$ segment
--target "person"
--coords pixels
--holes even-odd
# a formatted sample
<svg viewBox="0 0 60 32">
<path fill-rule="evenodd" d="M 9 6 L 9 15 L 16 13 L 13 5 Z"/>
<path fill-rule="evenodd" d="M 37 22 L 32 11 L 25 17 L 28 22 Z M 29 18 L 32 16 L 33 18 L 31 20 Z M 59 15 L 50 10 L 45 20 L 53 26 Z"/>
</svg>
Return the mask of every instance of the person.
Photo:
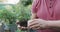
<svg viewBox="0 0 60 32">
<path fill-rule="evenodd" d="M 28 27 L 33 29 L 36 30 L 38 31 L 36 32 L 60 32 L 60 0 L 33 0 L 32 8 L 31 13 L 32 11 L 32 16 L 31 17 L 32 19 L 28 21 Z"/>
</svg>

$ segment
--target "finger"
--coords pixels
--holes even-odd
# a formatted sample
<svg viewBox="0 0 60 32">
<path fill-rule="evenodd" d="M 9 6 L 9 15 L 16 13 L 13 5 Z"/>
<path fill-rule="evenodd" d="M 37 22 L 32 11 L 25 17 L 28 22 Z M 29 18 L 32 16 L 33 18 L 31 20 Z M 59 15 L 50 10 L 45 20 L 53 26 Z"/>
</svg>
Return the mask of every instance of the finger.
<svg viewBox="0 0 60 32">
<path fill-rule="evenodd" d="M 31 22 L 27 25 L 31 25 L 31 26 L 39 23 L 37 21 L 33 21 Z"/>
<path fill-rule="evenodd" d="M 41 28 L 38 26 L 31 29 L 35 30 L 39 30 Z"/>
<path fill-rule="evenodd" d="M 38 30 L 43 29 L 39 26 L 32 29 Z"/>
<path fill-rule="evenodd" d="M 30 26 L 30 28 L 35 28 L 40 27 L 40 26 L 36 24 L 37 25 Z"/>
<path fill-rule="evenodd" d="M 28 23 L 32 23 L 38 20 L 33 19 L 35 20 L 29 20 Z"/>
<path fill-rule="evenodd" d="M 38 24 L 37 22 L 33 22 L 35 23 L 30 23 L 29 22 L 28 27 L 31 26 Z"/>
<path fill-rule="evenodd" d="M 28 23 L 28 27 L 30 24 L 33 20 L 29 20 Z"/>
<path fill-rule="evenodd" d="M 33 20 L 29 23 L 33 23 L 37 21 L 38 20 Z"/>
<path fill-rule="evenodd" d="M 39 23 L 30 23 L 29 27 L 30 26 L 33 26 Z"/>
<path fill-rule="evenodd" d="M 32 21 L 28 21 L 28 27 L 33 25 L 38 24 L 37 21 L 38 20 L 30 20 Z"/>
<path fill-rule="evenodd" d="M 40 28 L 41 27 L 36 27 L 36 30 L 39 30 Z"/>
</svg>

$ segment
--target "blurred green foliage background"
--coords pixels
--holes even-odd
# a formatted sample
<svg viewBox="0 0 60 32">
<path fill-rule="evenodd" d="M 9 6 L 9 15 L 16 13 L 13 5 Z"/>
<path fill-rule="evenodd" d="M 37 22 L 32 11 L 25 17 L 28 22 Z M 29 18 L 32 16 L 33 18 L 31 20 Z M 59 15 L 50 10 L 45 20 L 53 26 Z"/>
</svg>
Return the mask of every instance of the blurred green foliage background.
<svg viewBox="0 0 60 32">
<path fill-rule="evenodd" d="M 5 23 L 5 24 L 10 26 L 7 27 L 11 27 L 13 29 L 10 25 L 15 26 L 14 25 L 16 26 L 16 24 L 15 24 L 17 19 L 19 20 L 23 20 L 23 19 L 27 20 L 30 19 L 31 12 L 31 8 L 32 0 L 20 0 L 19 3 L 14 5 L 10 4 L 0 4 L 0 23 Z M 14 28 L 15 28 L 16 27 L 14 27 Z"/>
<path fill-rule="evenodd" d="M 30 19 L 31 11 L 30 12 L 31 8 L 31 5 L 32 1 L 30 0 L 20 0 L 20 2 L 19 3 L 14 5 L 10 4 L 0 4 L 0 19 L 5 21 L 6 20 L 10 21 L 10 22 L 14 19 L 24 19 L 22 18 L 26 19 Z"/>
</svg>

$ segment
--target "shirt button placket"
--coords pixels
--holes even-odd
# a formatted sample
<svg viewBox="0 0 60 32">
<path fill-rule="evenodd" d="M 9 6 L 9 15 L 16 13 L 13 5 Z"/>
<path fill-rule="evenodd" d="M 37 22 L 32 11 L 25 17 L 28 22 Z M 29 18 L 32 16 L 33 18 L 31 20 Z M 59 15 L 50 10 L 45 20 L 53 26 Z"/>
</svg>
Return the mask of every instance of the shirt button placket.
<svg viewBox="0 0 60 32">
<path fill-rule="evenodd" d="M 52 18 L 53 16 L 52 17 L 53 11 L 53 0 L 50 0 L 49 6 L 50 4 L 49 9 L 49 11 Z"/>
<path fill-rule="evenodd" d="M 50 0 L 50 7 L 48 8 L 52 8 L 52 0 Z"/>
</svg>

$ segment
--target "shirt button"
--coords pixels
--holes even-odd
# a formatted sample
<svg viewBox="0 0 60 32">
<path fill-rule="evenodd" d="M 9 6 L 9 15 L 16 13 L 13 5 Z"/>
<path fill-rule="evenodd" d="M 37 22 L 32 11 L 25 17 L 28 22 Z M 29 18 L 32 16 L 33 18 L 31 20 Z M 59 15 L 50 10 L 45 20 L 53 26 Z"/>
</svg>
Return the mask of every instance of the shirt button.
<svg viewBox="0 0 60 32">
<path fill-rule="evenodd" d="M 48 7 L 51 8 L 53 7 Z"/>
<path fill-rule="evenodd" d="M 51 1 L 53 0 L 49 0 Z"/>
<path fill-rule="evenodd" d="M 51 2 L 50 5 L 52 4 Z"/>
</svg>

